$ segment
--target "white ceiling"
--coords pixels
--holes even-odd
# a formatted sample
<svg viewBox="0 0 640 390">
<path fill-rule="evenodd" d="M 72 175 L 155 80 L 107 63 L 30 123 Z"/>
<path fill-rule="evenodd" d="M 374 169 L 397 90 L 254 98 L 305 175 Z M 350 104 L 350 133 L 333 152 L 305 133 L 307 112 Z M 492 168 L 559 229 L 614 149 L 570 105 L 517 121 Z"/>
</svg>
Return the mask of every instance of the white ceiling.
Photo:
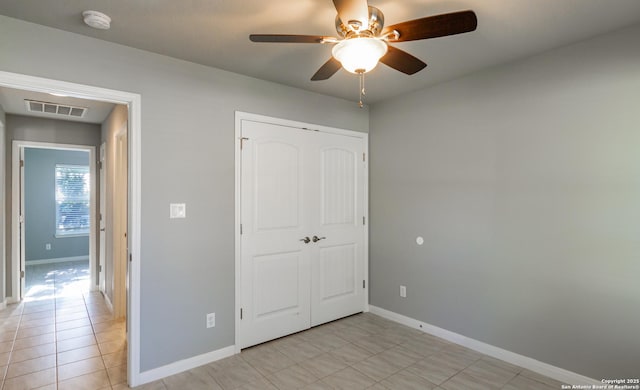
<svg viewBox="0 0 640 390">
<path fill-rule="evenodd" d="M 114 107 L 115 104 L 90 100 L 68 97 L 55 96 L 47 93 L 34 92 L 3 87 L 0 87 L 0 105 L 6 113 L 29 116 L 46 118 L 79 122 L 100 124 L 105 120 Z M 26 109 L 25 99 L 87 108 L 85 115 L 81 118 L 53 114 L 30 112 Z"/>
<path fill-rule="evenodd" d="M 335 10 L 330 0 L 272 0 L 266 1 L 192 0 L 186 1 L 164 0 L 66 0 L 62 2 L 35 0 L 1 0 L 0 7 L 1 14 L 206 65 L 329 95 L 357 100 L 358 78 L 342 70 L 328 80 L 311 82 L 310 77 L 330 57 L 331 45 L 253 43 L 248 40 L 249 33 L 280 33 L 287 34 L 336 35 L 334 27 Z M 367 102 L 373 103 L 502 63 L 529 56 L 640 22 L 640 0 L 448 0 L 370 0 L 369 4 L 383 10 L 387 25 L 431 15 L 469 9 L 477 12 L 478 30 L 467 34 L 413 42 L 397 43 L 398 47 L 427 62 L 428 67 L 415 75 L 408 76 L 381 65 L 367 75 Z M 89 9 L 97 10 L 111 15 L 112 25 L 109 31 L 95 30 L 83 25 L 81 12 Z"/>
</svg>

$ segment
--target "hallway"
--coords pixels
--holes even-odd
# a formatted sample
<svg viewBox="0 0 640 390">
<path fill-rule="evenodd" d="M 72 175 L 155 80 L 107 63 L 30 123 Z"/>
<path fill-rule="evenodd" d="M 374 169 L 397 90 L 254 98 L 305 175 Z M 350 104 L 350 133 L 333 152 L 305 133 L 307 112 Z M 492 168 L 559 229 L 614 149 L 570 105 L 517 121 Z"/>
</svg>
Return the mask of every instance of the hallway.
<svg viewBox="0 0 640 390">
<path fill-rule="evenodd" d="M 112 389 L 126 388 L 126 346 L 124 321 L 114 321 L 101 293 L 89 291 L 89 276 L 88 263 L 75 263 L 29 266 L 27 270 L 24 302 L 16 305 L 8 305 L 6 309 L 0 311 L 0 374 L 2 378 L 2 390 L 35 388 L 50 389 Z"/>
</svg>

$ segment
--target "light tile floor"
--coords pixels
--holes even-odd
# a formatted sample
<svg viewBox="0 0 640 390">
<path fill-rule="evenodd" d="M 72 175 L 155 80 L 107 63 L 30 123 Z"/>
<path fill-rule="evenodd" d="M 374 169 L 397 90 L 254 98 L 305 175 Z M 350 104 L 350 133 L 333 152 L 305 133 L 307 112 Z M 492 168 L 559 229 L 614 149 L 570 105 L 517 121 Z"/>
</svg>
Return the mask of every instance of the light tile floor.
<svg viewBox="0 0 640 390">
<path fill-rule="evenodd" d="M 310 390 L 339 389 L 457 390 L 462 389 L 548 390 L 561 388 L 560 382 L 368 313 L 356 315 L 244 350 L 240 354 L 139 387 L 144 390 L 225 389 L 251 390 L 304 389 Z M 100 293 L 86 293 L 86 274 L 67 266 L 62 272 L 51 271 L 35 285 L 39 286 L 25 302 L 0 311 L 0 366 L 4 389 L 126 389 L 126 343 L 124 337 L 124 323 L 113 321 Z"/>
<path fill-rule="evenodd" d="M 55 264 L 28 266 L 26 271 L 25 298 L 20 304 L 10 305 L 0 312 L 0 376 L 3 390 L 22 389 L 110 389 L 114 386 L 126 387 L 126 354 L 125 325 L 123 321 L 114 321 L 100 293 L 88 292 L 89 282 L 88 262 L 70 262 Z"/>
<path fill-rule="evenodd" d="M 548 390 L 561 388 L 561 383 L 532 372 L 410 328 L 398 324 L 369 313 L 352 316 L 293 335 L 243 350 L 240 354 L 143 386 L 145 390 L 213 389 L 268 390 L 306 389 L 311 390 L 338 389 L 353 390 L 362 389 L 383 390 L 387 389 L 410 390 L 454 390 L 463 389 Z"/>
</svg>

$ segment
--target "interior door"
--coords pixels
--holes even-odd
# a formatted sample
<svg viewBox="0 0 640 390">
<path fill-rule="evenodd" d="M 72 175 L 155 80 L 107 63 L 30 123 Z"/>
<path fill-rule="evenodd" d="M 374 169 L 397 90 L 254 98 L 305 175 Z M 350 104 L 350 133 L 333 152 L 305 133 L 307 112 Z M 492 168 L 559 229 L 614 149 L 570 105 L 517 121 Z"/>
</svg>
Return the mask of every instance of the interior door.
<svg viewBox="0 0 640 390">
<path fill-rule="evenodd" d="M 20 276 L 20 300 L 25 297 L 26 270 L 25 245 L 25 224 L 24 179 L 24 147 L 19 147 L 19 160 L 20 162 L 19 171 L 19 246 Z"/>
<path fill-rule="evenodd" d="M 106 251 L 106 178 L 105 143 L 100 145 L 99 158 L 99 182 L 100 188 L 99 211 L 99 290 L 105 294 L 106 280 L 106 269 L 105 267 Z"/>
<path fill-rule="evenodd" d="M 240 348 L 247 347 L 362 311 L 365 303 L 364 268 L 365 162 L 363 162 L 365 142 L 362 138 L 324 132 L 312 131 L 272 124 L 242 120 L 241 215 L 241 297 L 242 319 L 240 325 Z"/>
<path fill-rule="evenodd" d="M 305 207 L 307 192 L 304 184 L 310 178 L 304 174 L 308 163 L 308 139 L 305 133 L 296 129 L 244 120 L 242 124 L 242 134 L 243 140 L 241 189 L 242 218 L 241 262 L 242 318 L 240 326 L 240 347 L 243 348 L 309 328 L 310 324 L 310 242 L 304 238 L 310 235 L 309 208 Z"/>
<path fill-rule="evenodd" d="M 364 144 L 362 139 L 342 135 L 323 133 L 314 133 L 313 152 L 314 162 L 310 176 L 316 179 L 310 195 L 312 225 L 314 229 L 312 240 L 312 262 L 311 325 L 314 326 L 364 310 L 365 301 L 364 268 L 364 199 L 364 156 Z"/>
</svg>

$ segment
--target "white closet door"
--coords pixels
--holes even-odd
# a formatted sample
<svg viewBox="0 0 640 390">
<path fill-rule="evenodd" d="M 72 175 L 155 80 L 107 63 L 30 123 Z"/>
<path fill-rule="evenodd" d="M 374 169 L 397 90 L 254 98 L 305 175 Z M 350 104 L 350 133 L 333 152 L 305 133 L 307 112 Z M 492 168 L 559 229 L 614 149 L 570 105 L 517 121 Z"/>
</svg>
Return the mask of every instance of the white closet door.
<svg viewBox="0 0 640 390">
<path fill-rule="evenodd" d="M 310 175 L 315 178 L 314 189 L 310 194 L 313 212 L 311 216 L 314 233 L 319 240 L 312 244 L 311 270 L 311 325 L 315 326 L 332 320 L 363 311 L 365 299 L 364 272 L 364 228 L 363 223 L 364 211 L 364 144 L 362 139 L 334 134 L 317 133 L 314 140 Z"/>
<path fill-rule="evenodd" d="M 243 147 L 241 165 L 241 302 L 240 347 L 243 348 L 299 331 L 364 310 L 365 301 L 364 274 L 364 169 L 363 154 L 366 143 L 361 138 L 294 128 L 242 119 Z M 307 237 L 312 238 L 309 242 L 302 241 Z"/>
<path fill-rule="evenodd" d="M 310 243 L 306 244 L 301 240 L 310 233 L 309 218 L 305 189 L 309 147 L 305 132 L 287 127 L 249 121 L 242 121 L 242 136 L 246 138 L 242 154 L 242 286 L 241 348 L 253 345 L 299 331 L 310 327 Z"/>
</svg>

